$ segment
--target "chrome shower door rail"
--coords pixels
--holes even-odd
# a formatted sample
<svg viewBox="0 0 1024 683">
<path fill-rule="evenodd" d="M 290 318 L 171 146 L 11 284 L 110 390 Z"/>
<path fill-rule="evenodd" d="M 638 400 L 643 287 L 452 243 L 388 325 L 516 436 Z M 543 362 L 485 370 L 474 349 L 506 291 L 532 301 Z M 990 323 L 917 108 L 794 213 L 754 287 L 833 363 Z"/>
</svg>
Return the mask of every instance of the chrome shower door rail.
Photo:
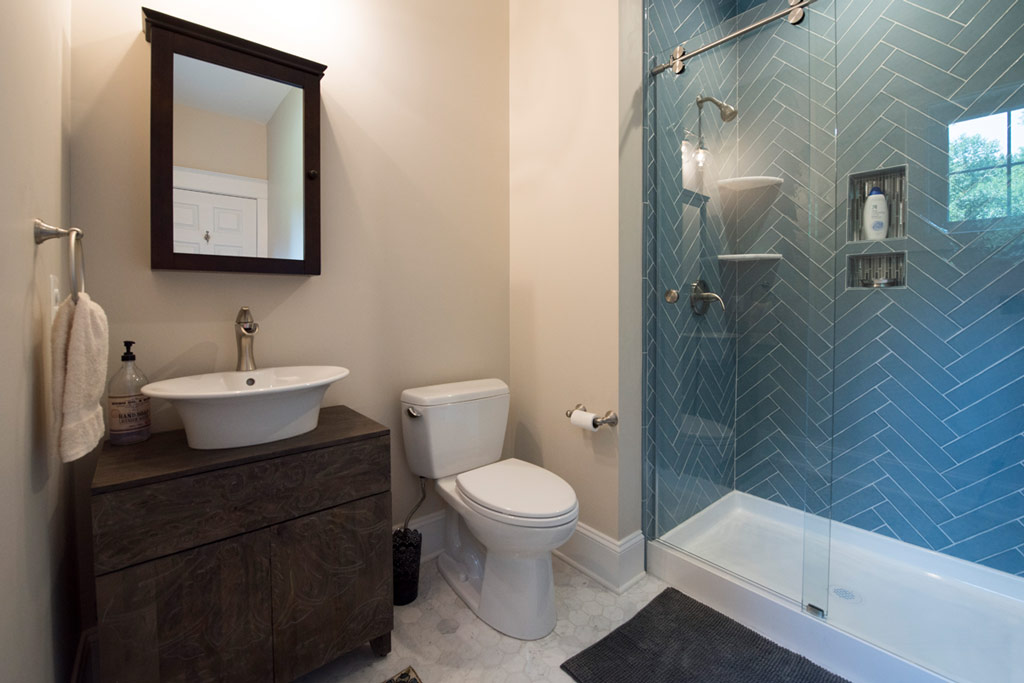
<svg viewBox="0 0 1024 683">
<path fill-rule="evenodd" d="M 669 61 L 653 68 L 650 73 L 651 77 L 671 68 L 674 74 L 679 74 L 684 70 L 686 61 L 702 53 L 712 49 L 784 17 L 792 24 L 798 24 L 804 17 L 803 8 L 812 4 L 816 0 L 790 0 L 788 8 L 756 22 L 688 53 L 681 44 L 675 48 Z"/>
</svg>

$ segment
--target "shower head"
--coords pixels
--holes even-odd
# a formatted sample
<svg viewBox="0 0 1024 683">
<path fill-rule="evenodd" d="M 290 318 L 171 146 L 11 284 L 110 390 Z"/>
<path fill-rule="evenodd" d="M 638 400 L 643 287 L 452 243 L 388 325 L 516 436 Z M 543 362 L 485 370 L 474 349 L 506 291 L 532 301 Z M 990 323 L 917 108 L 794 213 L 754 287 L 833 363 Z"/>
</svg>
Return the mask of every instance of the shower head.
<svg viewBox="0 0 1024 683">
<path fill-rule="evenodd" d="M 714 97 L 701 95 L 697 98 L 696 103 L 699 109 L 702 109 L 705 102 L 710 102 L 716 105 L 719 109 L 722 120 L 727 122 L 735 119 L 738 113 L 737 109 L 733 106 L 725 103 Z"/>
</svg>

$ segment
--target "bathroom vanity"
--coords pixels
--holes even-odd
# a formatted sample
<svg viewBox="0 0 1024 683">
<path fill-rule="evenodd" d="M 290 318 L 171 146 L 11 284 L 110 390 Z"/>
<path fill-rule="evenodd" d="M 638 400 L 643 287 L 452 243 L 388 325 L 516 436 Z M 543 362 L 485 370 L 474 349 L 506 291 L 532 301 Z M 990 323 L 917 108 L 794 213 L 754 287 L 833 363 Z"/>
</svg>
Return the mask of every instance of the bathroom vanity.
<svg viewBox="0 0 1024 683">
<path fill-rule="evenodd" d="M 388 654 L 393 623 L 389 429 L 344 406 L 323 408 L 316 430 L 289 439 L 241 448 L 201 451 L 188 449 L 183 431 L 161 433 L 138 445 L 117 447 L 106 444 L 99 450 L 90 492 L 91 538 L 97 616 L 98 671 L 100 681 L 290 681 L 367 642 L 378 655 Z"/>
</svg>

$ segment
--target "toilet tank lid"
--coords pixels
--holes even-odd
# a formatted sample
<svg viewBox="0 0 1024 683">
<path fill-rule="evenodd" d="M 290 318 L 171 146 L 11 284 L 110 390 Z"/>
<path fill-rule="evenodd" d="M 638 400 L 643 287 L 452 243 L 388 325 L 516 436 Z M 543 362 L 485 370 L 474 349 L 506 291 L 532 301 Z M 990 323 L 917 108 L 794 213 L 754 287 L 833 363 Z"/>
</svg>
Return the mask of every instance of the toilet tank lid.
<svg viewBox="0 0 1024 683">
<path fill-rule="evenodd" d="M 429 406 L 463 402 L 505 395 L 509 393 L 508 386 L 502 381 L 495 378 L 450 383 L 407 389 L 401 393 L 401 402 L 423 406 Z"/>
</svg>

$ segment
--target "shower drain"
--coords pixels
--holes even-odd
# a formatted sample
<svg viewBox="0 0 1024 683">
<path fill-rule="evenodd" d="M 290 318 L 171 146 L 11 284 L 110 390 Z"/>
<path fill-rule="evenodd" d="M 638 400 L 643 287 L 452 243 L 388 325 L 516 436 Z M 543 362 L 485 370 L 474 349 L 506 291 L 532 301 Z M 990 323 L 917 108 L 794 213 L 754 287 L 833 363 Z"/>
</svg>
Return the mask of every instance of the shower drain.
<svg viewBox="0 0 1024 683">
<path fill-rule="evenodd" d="M 831 590 L 834 595 L 844 600 L 856 603 L 861 603 L 862 601 L 861 597 L 853 591 L 847 588 L 839 586 L 832 586 Z"/>
</svg>

